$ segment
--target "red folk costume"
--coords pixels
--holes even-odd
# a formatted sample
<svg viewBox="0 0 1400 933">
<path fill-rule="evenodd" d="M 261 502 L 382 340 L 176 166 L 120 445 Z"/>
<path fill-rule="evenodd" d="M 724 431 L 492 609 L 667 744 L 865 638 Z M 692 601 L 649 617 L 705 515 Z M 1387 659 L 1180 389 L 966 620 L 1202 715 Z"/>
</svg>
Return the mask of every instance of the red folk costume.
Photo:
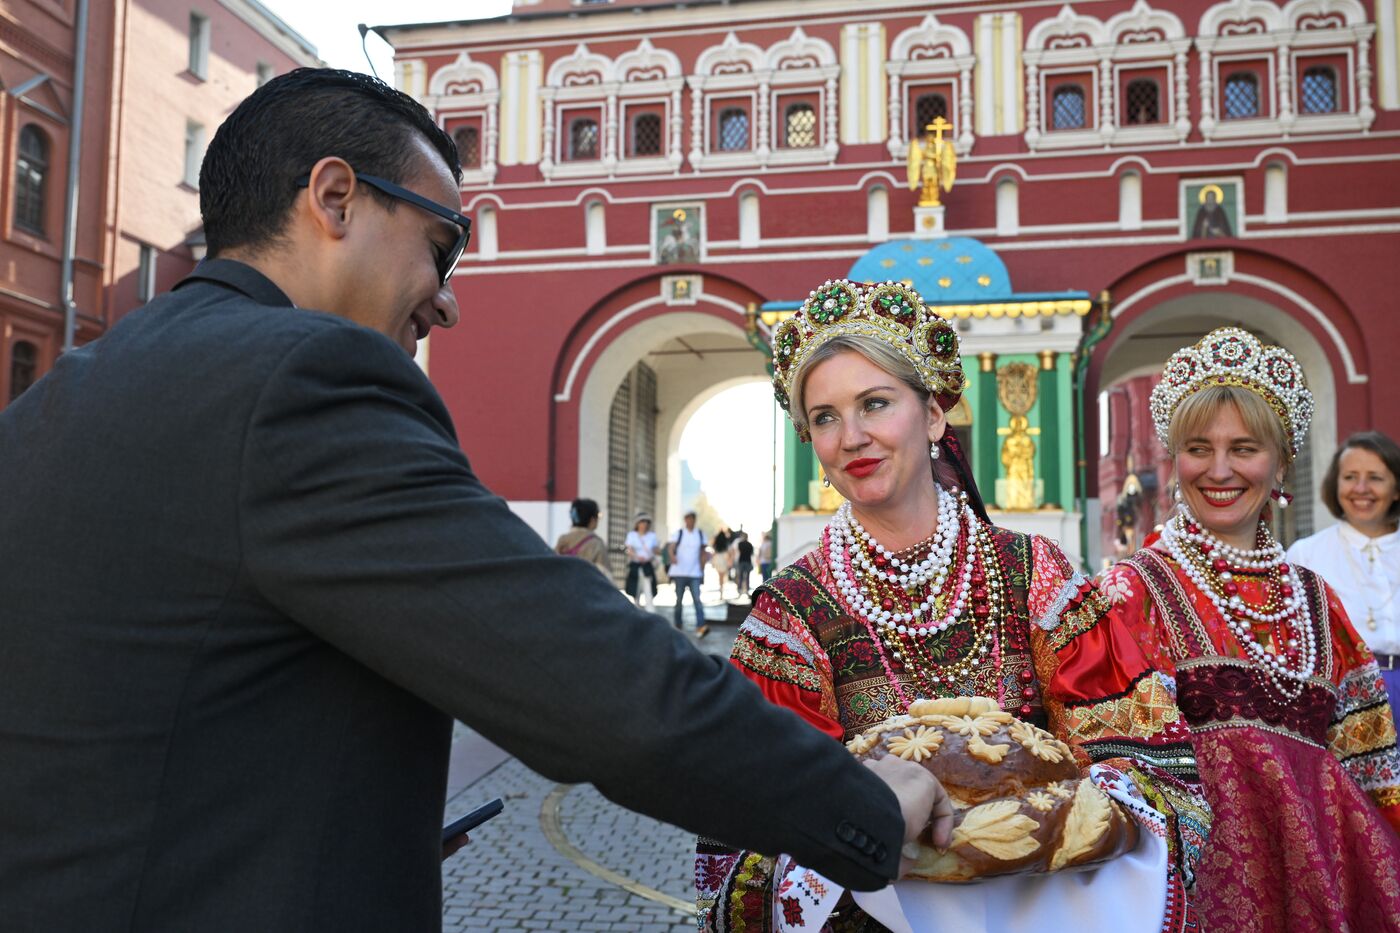
<svg viewBox="0 0 1400 933">
<path fill-rule="evenodd" d="M 1190 731 L 1197 765 L 1215 820 L 1200 866 L 1195 903 L 1206 930 L 1253 931 L 1400 930 L 1400 758 L 1387 695 L 1374 659 L 1352 627 L 1336 594 L 1314 573 L 1291 565 L 1261 520 L 1253 548 L 1241 549 L 1213 535 L 1180 503 L 1155 543 L 1109 571 L 1099 587 L 1112 606 L 1098 626 L 1104 640 L 1132 642 L 1152 667 L 1170 678 Z M 1173 356 L 1151 400 L 1157 434 L 1169 448 L 1171 421 L 1181 401 L 1205 387 L 1225 385 L 1259 394 L 1281 420 L 1289 444 L 1285 454 L 1296 455 L 1312 416 L 1312 399 L 1294 357 L 1236 328 L 1221 328 Z"/>
<path fill-rule="evenodd" d="M 1318 667 L 1293 699 L 1283 695 L 1250 657 L 1217 607 L 1174 559 L 1162 551 L 1145 550 L 1108 571 L 1101 588 L 1113 604 L 1102 626 L 1116 637 L 1131 639 L 1155 668 L 1176 679 L 1179 705 L 1190 725 L 1197 764 L 1215 819 L 1199 872 L 1197 905 L 1209 930 L 1400 930 L 1400 838 L 1391 828 L 1400 826 L 1400 765 L 1389 706 L 1377 666 L 1349 622 L 1336 594 L 1311 572 L 1297 569 L 1314 624 Z M 1270 603 L 1268 575 L 1234 573 L 1238 594 L 1249 606 L 1262 607 Z M 1269 639 L 1271 626 L 1254 623 L 1255 638 Z"/>
</svg>

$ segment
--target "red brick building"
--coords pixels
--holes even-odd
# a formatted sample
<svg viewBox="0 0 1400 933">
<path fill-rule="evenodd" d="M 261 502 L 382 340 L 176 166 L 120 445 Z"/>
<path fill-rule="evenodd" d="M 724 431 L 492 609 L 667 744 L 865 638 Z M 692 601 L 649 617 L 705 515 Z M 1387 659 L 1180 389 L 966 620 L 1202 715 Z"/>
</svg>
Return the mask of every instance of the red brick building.
<svg viewBox="0 0 1400 933">
<path fill-rule="evenodd" d="M 0 149 L 6 162 L 0 203 L 0 408 L 46 371 L 63 349 L 67 328 L 75 345 L 97 337 L 123 314 L 178 281 L 193 265 L 200 249 L 197 174 L 206 142 L 231 109 L 263 80 L 299 65 L 319 64 L 314 48 L 254 0 L 6 0 L 0 7 Z M 70 178 L 70 142 L 82 122 L 76 177 Z M 74 85 L 79 59 L 86 70 L 81 95 Z"/>
</svg>

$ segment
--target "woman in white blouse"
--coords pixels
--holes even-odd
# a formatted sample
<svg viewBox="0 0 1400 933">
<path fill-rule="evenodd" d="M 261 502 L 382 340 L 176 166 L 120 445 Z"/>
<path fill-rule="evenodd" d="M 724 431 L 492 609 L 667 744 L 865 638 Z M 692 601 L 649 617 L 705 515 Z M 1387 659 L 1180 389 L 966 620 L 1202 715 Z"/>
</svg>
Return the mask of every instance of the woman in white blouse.
<svg viewBox="0 0 1400 933">
<path fill-rule="evenodd" d="M 635 519 L 634 529 L 627 534 L 625 541 L 629 562 L 625 591 L 637 601 L 638 605 L 650 612 L 653 608 L 653 597 L 655 590 L 655 570 L 653 561 L 658 548 L 658 538 L 651 529 L 651 516 L 640 512 Z"/>
<path fill-rule="evenodd" d="M 1318 573 L 1338 594 L 1357 630 L 1374 652 L 1394 708 L 1400 700 L 1400 533 L 1396 532 L 1400 513 L 1400 445 L 1380 432 L 1361 432 L 1348 437 L 1335 456 L 1320 489 L 1324 501 L 1339 523 L 1294 543 L 1288 552 L 1289 559 Z"/>
</svg>

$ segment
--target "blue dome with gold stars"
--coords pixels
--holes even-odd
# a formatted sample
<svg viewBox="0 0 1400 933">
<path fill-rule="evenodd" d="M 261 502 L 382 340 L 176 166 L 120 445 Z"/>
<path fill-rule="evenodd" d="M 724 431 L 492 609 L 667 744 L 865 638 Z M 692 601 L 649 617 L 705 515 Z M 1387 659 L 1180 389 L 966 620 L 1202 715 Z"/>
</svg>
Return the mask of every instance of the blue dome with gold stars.
<svg viewBox="0 0 1400 933">
<path fill-rule="evenodd" d="M 847 276 L 852 282 L 875 283 L 890 280 L 903 282 L 914 288 L 927 304 L 996 302 L 1009 299 L 1013 293 L 1006 266 L 996 253 L 977 239 L 957 236 L 934 239 L 911 239 L 891 241 L 872 248 L 854 263 Z"/>
</svg>

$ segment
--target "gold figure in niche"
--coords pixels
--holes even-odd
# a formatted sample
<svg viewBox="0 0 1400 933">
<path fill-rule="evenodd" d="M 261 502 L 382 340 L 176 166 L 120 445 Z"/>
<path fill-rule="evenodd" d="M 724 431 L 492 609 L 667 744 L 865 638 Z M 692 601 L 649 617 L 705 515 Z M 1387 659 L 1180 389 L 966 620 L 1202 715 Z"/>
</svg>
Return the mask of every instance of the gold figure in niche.
<svg viewBox="0 0 1400 933">
<path fill-rule="evenodd" d="M 1036 445 L 1032 435 L 1040 434 L 1040 429 L 1029 426 L 1028 413 L 1035 404 L 1037 392 L 1037 367 L 1027 363 L 1008 363 L 997 370 L 998 398 L 1011 416 L 1008 427 L 997 430 L 1005 439 L 1000 450 L 1004 476 L 997 484 L 997 504 L 1007 511 L 1029 511 L 1038 507 L 1034 463 Z"/>
<path fill-rule="evenodd" d="M 1001 459 L 1005 472 L 1005 502 L 1001 503 L 1007 511 L 1026 511 L 1035 509 L 1034 457 L 1036 448 L 1027 417 L 1023 415 L 1013 415 L 1002 446 Z"/>
<path fill-rule="evenodd" d="M 952 125 L 940 116 L 926 126 L 922 143 L 916 139 L 911 141 L 908 153 L 908 180 L 910 189 L 920 191 L 919 207 L 940 206 L 939 188 L 945 193 L 951 190 L 956 176 L 956 153 L 951 142 L 943 138 L 943 134 L 952 129 Z"/>
</svg>

